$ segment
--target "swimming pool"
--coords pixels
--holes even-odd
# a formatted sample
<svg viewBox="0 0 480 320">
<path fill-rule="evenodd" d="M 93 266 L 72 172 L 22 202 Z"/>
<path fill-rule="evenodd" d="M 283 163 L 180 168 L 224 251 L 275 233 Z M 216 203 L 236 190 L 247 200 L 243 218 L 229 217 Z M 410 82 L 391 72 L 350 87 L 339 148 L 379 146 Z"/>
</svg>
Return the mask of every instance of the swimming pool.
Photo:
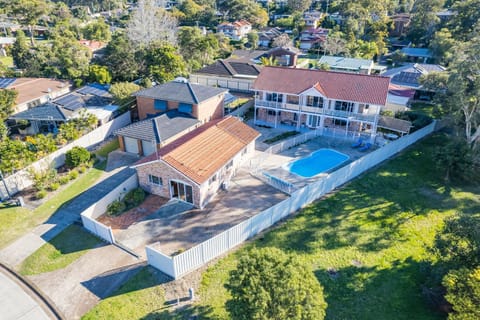
<svg viewBox="0 0 480 320">
<path fill-rule="evenodd" d="M 348 160 L 349 156 L 339 152 L 332 149 L 320 149 L 312 153 L 307 157 L 302 158 L 287 164 L 286 169 L 292 173 L 300 176 L 309 178 L 314 176 L 320 173 L 328 171 L 338 166 Z"/>
</svg>

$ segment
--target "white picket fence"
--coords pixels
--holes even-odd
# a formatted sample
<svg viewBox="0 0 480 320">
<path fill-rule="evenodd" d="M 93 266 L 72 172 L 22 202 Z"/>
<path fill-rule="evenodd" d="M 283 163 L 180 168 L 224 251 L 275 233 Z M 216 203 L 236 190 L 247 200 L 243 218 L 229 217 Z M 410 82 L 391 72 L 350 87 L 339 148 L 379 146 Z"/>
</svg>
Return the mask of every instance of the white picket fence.
<svg viewBox="0 0 480 320">
<path fill-rule="evenodd" d="M 106 212 L 109 204 L 118 199 L 123 197 L 127 192 L 137 187 L 138 187 L 138 179 L 136 174 L 133 174 L 101 199 L 82 212 L 81 215 L 83 226 L 92 233 L 110 243 L 115 243 L 115 239 L 111 228 L 95 220 L 100 216 Z"/>
<path fill-rule="evenodd" d="M 289 198 L 273 206 L 229 229 L 190 249 L 178 255 L 170 257 L 151 247 L 146 246 L 147 258 L 149 264 L 176 279 L 194 270 L 269 227 L 290 214 L 309 204 L 366 171 L 391 157 L 434 131 L 436 123 L 434 122 L 428 126 L 411 134 L 394 141 L 335 171 L 320 180 L 294 192 Z"/>
<path fill-rule="evenodd" d="M 5 182 L 7 185 L 9 191 L 12 195 L 33 185 L 33 182 L 30 176 L 30 170 L 38 171 L 40 170 L 44 170 L 52 166 L 56 168 L 62 166 L 65 162 L 65 156 L 66 152 L 76 146 L 88 148 L 97 144 L 103 141 L 117 130 L 131 123 L 131 119 L 130 112 L 126 112 L 113 120 L 99 127 L 78 139 L 68 144 L 45 157 L 31 164 L 25 168 L 5 178 Z M 4 199 L 8 196 L 3 184 L 0 184 L 0 199 Z"/>
</svg>

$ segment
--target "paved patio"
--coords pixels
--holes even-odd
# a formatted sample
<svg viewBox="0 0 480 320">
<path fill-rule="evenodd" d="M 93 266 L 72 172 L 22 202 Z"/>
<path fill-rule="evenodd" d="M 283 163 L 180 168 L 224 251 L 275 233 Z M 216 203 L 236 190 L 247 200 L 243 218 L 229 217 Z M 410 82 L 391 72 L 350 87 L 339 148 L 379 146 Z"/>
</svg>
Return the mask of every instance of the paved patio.
<svg viewBox="0 0 480 320">
<path fill-rule="evenodd" d="M 170 254 L 188 249 L 216 235 L 283 200 L 289 196 L 251 176 L 247 168 L 242 168 L 232 180 L 228 191 L 220 191 L 204 210 L 196 209 L 184 202 L 173 200 L 162 206 L 154 213 L 143 218 L 125 229 L 120 229 L 115 231 L 116 240 L 134 251 L 141 256 L 145 256 L 145 245 L 149 244 L 159 249 L 166 254 Z"/>
</svg>

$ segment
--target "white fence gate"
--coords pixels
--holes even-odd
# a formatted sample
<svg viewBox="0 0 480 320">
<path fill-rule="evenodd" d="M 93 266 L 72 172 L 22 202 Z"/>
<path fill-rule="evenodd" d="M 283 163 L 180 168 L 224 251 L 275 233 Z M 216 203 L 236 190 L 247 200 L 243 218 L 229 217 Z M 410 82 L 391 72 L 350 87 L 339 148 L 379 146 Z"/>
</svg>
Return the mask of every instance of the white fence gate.
<svg viewBox="0 0 480 320">
<path fill-rule="evenodd" d="M 290 214 L 295 212 L 362 173 L 384 161 L 434 131 L 436 123 L 434 122 L 428 126 L 409 135 L 405 136 L 382 147 L 326 176 L 320 180 L 294 192 L 291 197 L 273 206 L 229 229 L 190 249 L 178 255 L 170 257 L 151 247 L 146 247 L 149 264 L 176 279 L 194 270 L 269 227 Z"/>
</svg>

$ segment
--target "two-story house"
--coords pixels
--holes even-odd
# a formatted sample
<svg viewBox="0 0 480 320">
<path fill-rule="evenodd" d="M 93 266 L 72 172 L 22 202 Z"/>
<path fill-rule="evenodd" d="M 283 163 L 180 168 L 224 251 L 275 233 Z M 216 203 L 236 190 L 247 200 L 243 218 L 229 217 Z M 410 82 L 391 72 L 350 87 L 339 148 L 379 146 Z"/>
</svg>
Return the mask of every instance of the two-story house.
<svg viewBox="0 0 480 320">
<path fill-rule="evenodd" d="M 300 33 L 300 43 L 299 48 L 305 50 L 309 50 L 311 49 L 319 46 L 325 42 L 328 35 L 329 30 L 328 29 L 320 28 L 307 28 Z"/>
<path fill-rule="evenodd" d="M 338 131 L 349 133 L 360 133 L 369 134 L 372 138 L 376 135 L 377 125 L 381 108 L 386 104 L 390 80 L 386 77 L 349 73 L 314 70 L 273 67 L 264 67 L 253 86 L 255 93 L 255 104 L 254 123 L 275 127 L 288 125 L 299 130 L 303 128 L 317 129 L 334 128 Z"/>
<path fill-rule="evenodd" d="M 154 153 L 157 148 L 165 145 L 211 120 L 223 118 L 224 114 L 224 95 L 228 90 L 220 88 L 212 87 L 189 83 L 186 79 L 181 78 L 176 80 L 139 91 L 133 94 L 136 98 L 139 117 L 141 121 L 132 124 L 116 131 L 118 137 L 121 150 L 127 152 L 137 154 L 142 156 Z"/>
<path fill-rule="evenodd" d="M 243 19 L 230 23 L 228 22 L 224 22 L 217 26 L 217 31 L 218 33 L 222 33 L 226 36 L 233 40 L 238 40 L 236 41 L 243 39 L 247 34 L 251 32 L 252 28 L 252 27 L 251 23 Z"/>
</svg>

